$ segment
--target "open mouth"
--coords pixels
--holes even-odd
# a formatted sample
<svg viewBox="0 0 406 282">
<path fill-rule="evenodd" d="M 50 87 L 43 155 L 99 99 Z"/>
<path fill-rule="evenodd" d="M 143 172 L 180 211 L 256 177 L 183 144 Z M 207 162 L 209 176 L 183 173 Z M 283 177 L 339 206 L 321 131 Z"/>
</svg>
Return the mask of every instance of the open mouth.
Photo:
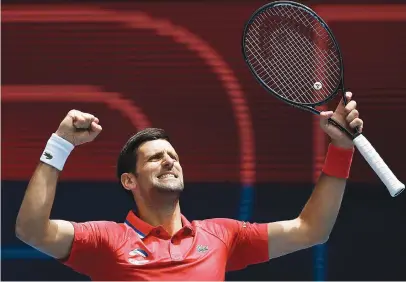
<svg viewBox="0 0 406 282">
<path fill-rule="evenodd" d="M 166 173 L 164 174 L 163 174 L 159 176 L 158 175 L 158 179 L 176 179 L 177 177 L 175 174 L 171 173 Z"/>
</svg>

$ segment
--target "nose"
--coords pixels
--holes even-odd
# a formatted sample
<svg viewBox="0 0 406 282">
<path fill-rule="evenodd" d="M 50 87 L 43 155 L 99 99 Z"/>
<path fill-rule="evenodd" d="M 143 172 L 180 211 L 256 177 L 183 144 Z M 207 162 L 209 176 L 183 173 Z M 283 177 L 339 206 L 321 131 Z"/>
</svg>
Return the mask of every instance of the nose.
<svg viewBox="0 0 406 282">
<path fill-rule="evenodd" d="M 172 168 L 174 164 L 174 159 L 170 156 L 167 154 L 165 154 L 163 160 L 163 166 L 170 168 Z"/>
</svg>

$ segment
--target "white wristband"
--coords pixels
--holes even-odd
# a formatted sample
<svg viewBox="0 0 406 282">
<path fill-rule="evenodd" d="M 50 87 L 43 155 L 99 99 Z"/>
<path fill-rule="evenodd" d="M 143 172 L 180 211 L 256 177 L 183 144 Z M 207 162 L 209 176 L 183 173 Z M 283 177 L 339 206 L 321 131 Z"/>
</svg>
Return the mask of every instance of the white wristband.
<svg viewBox="0 0 406 282">
<path fill-rule="evenodd" d="M 46 146 L 41 156 L 40 161 L 41 161 L 61 171 L 62 170 L 67 159 L 74 147 L 74 145 L 68 141 L 57 135 L 54 132 L 48 141 Z"/>
</svg>

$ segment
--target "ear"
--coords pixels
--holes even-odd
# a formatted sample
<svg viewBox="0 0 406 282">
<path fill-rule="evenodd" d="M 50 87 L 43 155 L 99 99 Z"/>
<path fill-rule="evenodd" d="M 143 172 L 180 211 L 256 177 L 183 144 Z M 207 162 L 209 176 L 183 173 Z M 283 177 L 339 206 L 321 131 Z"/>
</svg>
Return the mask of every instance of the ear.
<svg viewBox="0 0 406 282">
<path fill-rule="evenodd" d="M 123 173 L 121 176 L 121 183 L 126 190 L 132 190 L 136 189 L 137 185 L 137 180 L 134 174 L 130 173 Z"/>
</svg>

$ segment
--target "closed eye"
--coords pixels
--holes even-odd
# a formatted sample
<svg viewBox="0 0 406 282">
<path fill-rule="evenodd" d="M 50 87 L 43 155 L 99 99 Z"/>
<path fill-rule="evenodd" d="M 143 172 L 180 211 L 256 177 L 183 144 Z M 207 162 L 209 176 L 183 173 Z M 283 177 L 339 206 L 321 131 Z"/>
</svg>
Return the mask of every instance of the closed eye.
<svg viewBox="0 0 406 282">
<path fill-rule="evenodd" d="M 149 159 L 148 157 L 148 161 L 157 161 L 161 159 L 162 159 L 163 155 L 163 153 L 159 153 L 152 155 Z"/>
<path fill-rule="evenodd" d="M 178 156 L 175 154 L 170 152 L 168 153 L 171 158 L 177 161 L 178 161 Z"/>
<path fill-rule="evenodd" d="M 160 152 L 161 153 L 157 153 L 148 158 L 148 161 L 158 161 L 162 159 L 164 155 L 164 153 Z M 172 152 L 168 152 L 168 154 L 173 160 L 178 161 L 179 157 L 174 153 Z"/>
</svg>

